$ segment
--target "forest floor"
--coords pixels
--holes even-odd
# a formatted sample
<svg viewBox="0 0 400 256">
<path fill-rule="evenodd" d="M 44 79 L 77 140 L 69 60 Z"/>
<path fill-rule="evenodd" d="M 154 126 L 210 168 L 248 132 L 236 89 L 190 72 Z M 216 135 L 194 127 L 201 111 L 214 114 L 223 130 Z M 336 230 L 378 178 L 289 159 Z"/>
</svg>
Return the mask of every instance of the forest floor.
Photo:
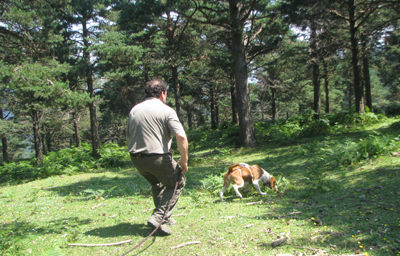
<svg viewBox="0 0 400 256">
<path fill-rule="evenodd" d="M 172 216 L 178 223 L 171 227 L 173 234 L 167 237 L 153 236 L 128 255 L 305 255 L 400 255 L 400 157 L 393 153 L 400 152 L 399 143 L 389 153 L 369 160 L 345 165 L 339 160 L 343 157 L 334 154 L 337 147 L 349 145 L 351 140 L 359 140 L 360 133 L 351 133 L 344 135 L 322 136 L 279 144 L 268 143 L 253 149 L 224 149 L 224 156 L 213 157 L 210 150 L 191 152 L 198 157 L 192 157 L 187 177 L 187 185 Z M 92 173 L 56 176 L 19 185 L 5 185 L 0 188 L 0 239 L 0 255 L 122 255 L 140 243 L 152 230 L 145 225 L 153 209 L 150 187 L 133 167 L 106 169 Z M 249 164 L 258 164 L 276 177 L 283 197 L 265 187 L 266 196 L 259 196 L 253 188 L 240 201 L 231 189 L 225 195 L 226 201 L 221 203 L 218 193 L 222 186 L 222 176 L 228 167 L 228 163 L 245 162 Z M 387 127 L 378 127 L 366 132 L 376 136 L 383 134 Z M 120 242 L 128 242 L 121 245 L 103 246 Z"/>
</svg>

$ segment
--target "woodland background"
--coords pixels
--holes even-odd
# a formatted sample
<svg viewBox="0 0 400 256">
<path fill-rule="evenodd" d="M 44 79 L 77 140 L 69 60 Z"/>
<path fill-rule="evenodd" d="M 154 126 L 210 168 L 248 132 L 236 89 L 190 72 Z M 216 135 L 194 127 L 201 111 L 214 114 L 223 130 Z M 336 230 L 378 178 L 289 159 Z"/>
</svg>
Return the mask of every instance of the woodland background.
<svg viewBox="0 0 400 256">
<path fill-rule="evenodd" d="M 300 127 L 305 121 L 314 127 L 310 134 L 322 132 L 349 115 L 363 116 L 372 113 L 390 116 L 400 114 L 399 96 L 400 36 L 399 32 L 400 4 L 397 0 L 317 0 L 298 1 L 294 0 L 229 0 L 221 1 L 185 0 L 148 0 L 144 1 L 105 0 L 4 0 L 0 5 L 0 134 L 2 141 L 2 164 L 32 157 L 39 164 L 43 162 L 43 155 L 71 147 L 81 147 L 82 143 L 90 144 L 93 158 L 101 159 L 101 146 L 111 142 L 123 144 L 125 139 L 125 128 L 127 116 L 131 108 L 143 99 L 143 83 L 156 76 L 165 79 L 170 86 L 168 104 L 174 108 L 189 134 L 201 130 L 220 130 L 239 147 L 254 147 L 278 133 L 263 134 L 264 128 L 276 123 L 294 119 Z"/>
</svg>

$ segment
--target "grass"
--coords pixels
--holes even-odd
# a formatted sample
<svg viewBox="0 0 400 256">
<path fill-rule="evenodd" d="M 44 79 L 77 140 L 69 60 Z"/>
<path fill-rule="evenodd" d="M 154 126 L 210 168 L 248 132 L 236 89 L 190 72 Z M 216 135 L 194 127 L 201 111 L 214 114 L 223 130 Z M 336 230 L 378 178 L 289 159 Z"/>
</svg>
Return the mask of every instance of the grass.
<svg viewBox="0 0 400 256">
<path fill-rule="evenodd" d="M 341 148 L 346 147 L 346 142 L 357 141 L 370 135 L 381 137 L 386 134 L 399 134 L 387 124 L 361 132 L 301 139 L 287 143 L 267 143 L 254 149 L 219 149 L 218 161 L 209 160 L 214 156 L 206 151 L 190 153 L 207 158 L 192 157 L 186 186 L 173 217 L 178 223 L 172 227 L 174 234 L 168 237 L 152 237 L 129 255 L 260 255 L 275 255 L 284 253 L 310 255 L 326 255 L 361 254 L 376 255 L 400 255 L 400 191 L 399 187 L 400 157 L 391 156 L 389 152 L 400 152 L 399 142 L 394 142 L 387 153 L 353 163 L 344 164 Z M 145 224 L 153 209 L 150 186 L 132 167 L 106 169 L 102 172 L 55 176 L 18 185 L 5 185 L 0 188 L 0 255 L 122 255 L 144 239 L 151 231 Z M 244 195 L 244 199 L 238 200 L 231 189 L 225 194 L 226 202 L 220 202 L 217 192 L 222 188 L 222 175 L 228 167 L 220 161 L 259 164 L 281 181 L 280 188 L 285 192 L 282 198 L 266 188 L 261 188 L 269 194 L 261 197 L 252 189 Z M 120 242 L 132 239 L 132 243 L 118 246 L 102 247 L 74 247 L 66 244 L 100 244 Z M 272 247 L 271 242 L 288 235 L 289 239 L 283 246 Z M 175 249 L 170 248 L 192 240 L 201 242 Z M 316 224 L 316 220 L 322 221 L 321 225 Z"/>
</svg>

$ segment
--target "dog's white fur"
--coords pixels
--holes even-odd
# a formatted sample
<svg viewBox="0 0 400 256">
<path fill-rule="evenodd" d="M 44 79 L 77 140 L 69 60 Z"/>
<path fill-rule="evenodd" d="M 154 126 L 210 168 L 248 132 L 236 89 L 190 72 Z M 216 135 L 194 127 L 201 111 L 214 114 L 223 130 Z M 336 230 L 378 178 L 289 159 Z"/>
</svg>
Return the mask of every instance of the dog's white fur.
<svg viewBox="0 0 400 256">
<path fill-rule="evenodd" d="M 224 201 L 223 196 L 224 192 L 229 188 L 230 183 L 234 183 L 233 187 L 235 191 L 239 198 L 243 198 L 239 190 L 239 189 L 244 187 L 249 184 L 252 183 L 257 190 L 260 195 L 265 195 L 268 193 L 263 193 L 260 188 L 259 182 L 262 181 L 264 185 L 268 185 L 271 189 L 275 188 L 276 192 L 278 189 L 275 183 L 276 182 L 275 178 L 259 166 L 257 165 L 253 165 L 251 166 L 245 163 L 239 163 L 230 166 L 228 171 L 224 174 L 224 184 L 222 189 L 219 194 L 221 201 Z"/>
</svg>

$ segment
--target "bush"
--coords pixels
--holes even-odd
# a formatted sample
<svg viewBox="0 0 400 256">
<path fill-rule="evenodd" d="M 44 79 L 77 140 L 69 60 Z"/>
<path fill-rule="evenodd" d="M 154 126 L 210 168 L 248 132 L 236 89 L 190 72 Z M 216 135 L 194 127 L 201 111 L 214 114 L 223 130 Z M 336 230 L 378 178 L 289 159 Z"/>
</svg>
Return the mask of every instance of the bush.
<svg viewBox="0 0 400 256">
<path fill-rule="evenodd" d="M 76 147 L 63 149 L 56 152 L 51 152 L 47 155 L 43 157 L 43 165 L 38 165 L 34 159 L 17 162 L 7 163 L 0 167 L 0 183 L 6 182 L 17 183 L 58 175 L 65 174 L 69 175 L 80 172 L 84 172 L 101 168 L 119 167 L 130 164 L 130 159 L 125 147 L 121 147 L 114 143 L 110 143 L 102 146 L 101 151 L 102 158 L 98 159 L 94 159 L 91 154 L 92 150 L 90 144 L 84 144 L 79 148 Z"/>
<path fill-rule="evenodd" d="M 216 194 L 221 190 L 223 182 L 223 173 L 219 174 L 221 175 L 211 175 L 206 177 L 199 181 L 202 185 L 202 188 L 210 192 L 210 194 Z"/>
<path fill-rule="evenodd" d="M 255 124 L 256 137 L 261 140 L 266 141 L 280 141 L 289 139 L 294 137 L 301 128 L 297 119 L 289 119 L 289 120 L 279 121 L 267 121 L 259 122 Z"/>
<path fill-rule="evenodd" d="M 389 150 L 394 146 L 394 142 L 388 138 L 384 136 L 371 135 L 367 137 L 362 139 L 357 142 L 347 140 L 344 144 L 338 145 L 329 150 L 330 154 L 336 158 L 339 164 L 344 165 L 351 165 L 360 161 L 365 160 L 371 159 L 378 156 L 383 154 Z"/>
<path fill-rule="evenodd" d="M 385 113 L 386 115 L 391 117 L 398 116 L 400 115 L 400 105 L 398 104 L 394 104 L 389 106 L 385 109 Z"/>
<path fill-rule="evenodd" d="M 306 126 L 299 132 L 299 136 L 302 137 L 308 137 L 312 136 L 325 134 L 329 133 L 331 128 L 329 124 L 329 120 L 327 119 L 321 119 L 317 120 L 314 120 Z"/>
<path fill-rule="evenodd" d="M 233 147 L 235 148 L 240 147 L 240 133 L 238 125 L 231 125 L 224 129 L 218 129 L 214 130 L 208 129 L 199 129 L 188 132 L 189 146 L 191 150 L 196 149 L 202 149 L 222 147 Z M 176 147 L 176 143 L 173 139 L 174 146 L 172 147 Z"/>
<path fill-rule="evenodd" d="M 102 146 L 101 148 L 101 152 L 102 158 L 101 158 L 97 161 L 100 166 L 104 168 L 115 167 L 119 167 L 124 166 L 131 163 L 129 154 L 127 152 L 125 147 L 122 147 L 117 144 L 113 143 L 109 143 L 107 144 Z"/>
</svg>

